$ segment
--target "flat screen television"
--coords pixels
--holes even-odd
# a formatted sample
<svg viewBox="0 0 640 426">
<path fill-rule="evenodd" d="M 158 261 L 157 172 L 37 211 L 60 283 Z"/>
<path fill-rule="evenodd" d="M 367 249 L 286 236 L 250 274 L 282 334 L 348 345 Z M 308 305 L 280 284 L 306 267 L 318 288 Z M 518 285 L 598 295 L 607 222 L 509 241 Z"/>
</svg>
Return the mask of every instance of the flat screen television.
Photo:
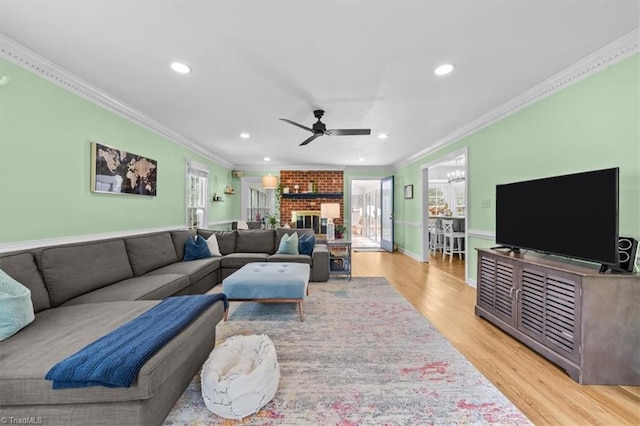
<svg viewBox="0 0 640 426">
<path fill-rule="evenodd" d="M 609 265 L 618 265 L 618 200 L 619 168 L 605 169 L 506 184 L 496 185 L 496 242 L 503 246 L 516 249 L 521 248 Z"/>
</svg>

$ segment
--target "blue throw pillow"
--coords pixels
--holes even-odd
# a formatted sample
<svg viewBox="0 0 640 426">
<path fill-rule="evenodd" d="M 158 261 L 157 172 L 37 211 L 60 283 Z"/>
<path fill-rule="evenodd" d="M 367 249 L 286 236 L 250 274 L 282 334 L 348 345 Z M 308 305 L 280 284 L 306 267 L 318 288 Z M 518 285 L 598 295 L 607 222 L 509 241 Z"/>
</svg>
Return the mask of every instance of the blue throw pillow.
<svg viewBox="0 0 640 426">
<path fill-rule="evenodd" d="M 283 236 L 280 242 L 277 254 L 284 254 L 297 255 L 299 254 L 298 249 L 298 235 L 295 231 L 291 234 Z"/>
<path fill-rule="evenodd" d="M 202 236 L 198 235 L 196 241 L 190 238 L 186 240 L 185 247 L 185 253 L 183 261 L 188 261 L 206 258 L 211 257 L 211 253 L 208 246 L 207 242 Z"/>
<path fill-rule="evenodd" d="M 299 243 L 298 248 L 299 254 L 303 254 L 311 256 L 312 255 L 316 240 L 314 234 L 303 234 L 299 239 Z"/>
</svg>

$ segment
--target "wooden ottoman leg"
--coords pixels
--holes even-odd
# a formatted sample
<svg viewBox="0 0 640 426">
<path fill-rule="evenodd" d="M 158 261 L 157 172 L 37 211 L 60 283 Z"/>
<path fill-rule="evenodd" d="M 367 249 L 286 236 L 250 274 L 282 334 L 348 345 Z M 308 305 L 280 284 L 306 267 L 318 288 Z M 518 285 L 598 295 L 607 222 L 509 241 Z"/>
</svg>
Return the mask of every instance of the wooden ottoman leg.
<svg viewBox="0 0 640 426">
<path fill-rule="evenodd" d="M 228 317 L 229 307 L 226 308 L 228 309 L 225 309 L 223 317 L 223 319 L 226 323 Z"/>
<path fill-rule="evenodd" d="M 303 322 L 304 320 L 303 303 L 303 301 L 299 301 L 301 302 L 298 302 L 300 317 L 300 321 Z"/>
</svg>

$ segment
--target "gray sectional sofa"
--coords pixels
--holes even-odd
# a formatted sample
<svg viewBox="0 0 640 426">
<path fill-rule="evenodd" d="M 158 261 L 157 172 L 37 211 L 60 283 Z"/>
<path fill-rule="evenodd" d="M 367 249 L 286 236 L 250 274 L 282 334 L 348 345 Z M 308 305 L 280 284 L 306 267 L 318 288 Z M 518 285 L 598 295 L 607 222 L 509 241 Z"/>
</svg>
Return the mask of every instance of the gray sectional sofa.
<svg viewBox="0 0 640 426">
<path fill-rule="evenodd" d="M 161 424 L 166 416 L 214 347 L 216 326 L 224 314 L 223 302 L 216 302 L 144 364 L 134 384 L 128 388 L 112 388 L 98 387 L 52 390 L 52 383 L 43 378 L 49 369 L 58 362 L 149 309 L 168 296 L 205 293 L 244 264 L 255 261 L 288 261 L 309 263 L 312 268 L 311 280 L 328 281 L 329 261 L 326 246 L 317 245 L 312 256 L 274 254 L 285 232 L 313 232 L 306 230 L 262 230 L 216 232 L 223 256 L 183 262 L 185 240 L 195 237 L 196 230 L 181 230 L 59 246 L 43 247 L 27 251 L 0 254 L 0 269 L 30 289 L 36 320 L 0 344 L 0 418 L 12 419 L 36 418 L 49 425 L 96 425 L 100 424 L 139 425 Z M 203 237 L 208 238 L 213 231 L 197 230 Z"/>
</svg>

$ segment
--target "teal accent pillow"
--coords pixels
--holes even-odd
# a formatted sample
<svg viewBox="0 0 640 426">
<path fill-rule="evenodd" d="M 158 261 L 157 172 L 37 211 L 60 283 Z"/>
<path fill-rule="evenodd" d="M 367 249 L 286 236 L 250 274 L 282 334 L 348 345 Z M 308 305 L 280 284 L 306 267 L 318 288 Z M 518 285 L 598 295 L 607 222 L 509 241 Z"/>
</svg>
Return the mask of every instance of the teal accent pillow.
<svg viewBox="0 0 640 426">
<path fill-rule="evenodd" d="M 31 293 L 29 289 L 15 280 L 0 269 L 0 341 L 4 340 L 13 335 L 33 321 L 35 317 L 31 297 Z"/>
<path fill-rule="evenodd" d="M 313 250 L 315 245 L 316 239 L 314 234 L 303 234 L 299 239 L 299 243 L 298 248 L 299 254 L 303 254 L 307 255 L 312 256 Z"/>
<path fill-rule="evenodd" d="M 186 240 L 185 247 L 185 253 L 183 261 L 188 261 L 206 258 L 211 257 L 211 253 L 208 246 L 207 241 L 202 236 L 198 235 L 196 239 L 194 240 L 190 238 Z"/>
<path fill-rule="evenodd" d="M 298 249 L 298 235 L 295 231 L 291 234 L 285 235 L 281 239 L 277 253 L 278 254 L 284 254 L 297 255 L 299 254 Z"/>
</svg>

